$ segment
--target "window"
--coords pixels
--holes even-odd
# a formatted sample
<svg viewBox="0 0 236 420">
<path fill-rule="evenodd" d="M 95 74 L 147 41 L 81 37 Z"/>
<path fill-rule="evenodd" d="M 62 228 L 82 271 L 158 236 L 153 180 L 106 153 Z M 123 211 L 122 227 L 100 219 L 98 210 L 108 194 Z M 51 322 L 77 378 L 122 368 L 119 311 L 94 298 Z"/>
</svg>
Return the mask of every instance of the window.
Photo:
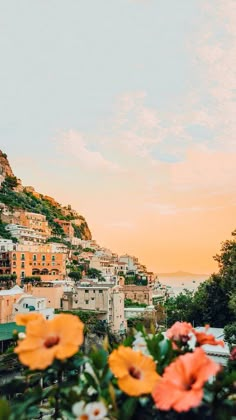
<svg viewBox="0 0 236 420">
<path fill-rule="evenodd" d="M 89 291 L 87 290 L 85 290 L 85 293 L 89 293 Z"/>
<path fill-rule="evenodd" d="M 88 304 L 89 304 L 89 300 L 85 300 L 85 303 Z"/>
<path fill-rule="evenodd" d="M 45 261 L 46 259 L 45 255 L 42 255 L 42 261 Z"/>
<path fill-rule="evenodd" d="M 9 300 L 7 300 L 7 306 L 9 306 Z"/>
<path fill-rule="evenodd" d="M 25 272 L 23 270 L 21 273 L 21 278 L 24 278 L 25 276 Z"/>
<path fill-rule="evenodd" d="M 25 260 L 25 254 L 21 254 L 21 260 Z"/>
<path fill-rule="evenodd" d="M 23 261 L 21 264 L 21 268 L 25 268 L 25 263 Z"/>
<path fill-rule="evenodd" d="M 52 255 L 52 261 L 55 261 L 55 255 Z"/>
<path fill-rule="evenodd" d="M 13 261 L 13 267 L 16 267 L 16 263 L 17 262 Z"/>
<path fill-rule="evenodd" d="M 12 256 L 13 260 L 16 260 L 16 255 L 15 252 Z"/>
<path fill-rule="evenodd" d="M 37 255 L 35 253 L 33 256 L 33 261 L 36 261 L 37 259 Z"/>
<path fill-rule="evenodd" d="M 91 300 L 94 300 L 96 298 L 92 297 Z"/>
<path fill-rule="evenodd" d="M 103 292 L 103 290 L 99 290 L 99 293 L 102 294 Z"/>
</svg>

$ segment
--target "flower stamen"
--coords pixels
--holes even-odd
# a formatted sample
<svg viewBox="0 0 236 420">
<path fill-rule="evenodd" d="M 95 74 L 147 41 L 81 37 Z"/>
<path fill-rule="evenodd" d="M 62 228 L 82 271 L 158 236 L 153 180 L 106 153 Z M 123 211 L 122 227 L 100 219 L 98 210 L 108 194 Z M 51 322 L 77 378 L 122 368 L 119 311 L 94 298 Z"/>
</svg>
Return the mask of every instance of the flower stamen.
<svg viewBox="0 0 236 420">
<path fill-rule="evenodd" d="M 58 336 L 53 336 L 55 337 L 48 337 L 44 343 L 44 347 L 49 348 L 53 347 L 59 343 L 60 339 Z"/>
<path fill-rule="evenodd" d="M 140 379 L 141 377 L 141 372 L 137 369 L 135 367 L 131 367 L 129 370 L 129 374 L 134 378 L 136 379 Z"/>
</svg>

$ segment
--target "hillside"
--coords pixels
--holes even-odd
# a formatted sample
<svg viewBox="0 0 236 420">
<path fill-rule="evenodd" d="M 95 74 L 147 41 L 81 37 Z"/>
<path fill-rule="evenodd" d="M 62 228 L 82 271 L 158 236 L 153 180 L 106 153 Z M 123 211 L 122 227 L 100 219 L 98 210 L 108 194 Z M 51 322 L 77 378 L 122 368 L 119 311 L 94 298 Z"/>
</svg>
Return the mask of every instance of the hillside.
<svg viewBox="0 0 236 420">
<path fill-rule="evenodd" d="M 72 209 L 70 205 L 64 207 L 57 202 L 54 198 L 36 192 L 33 187 L 22 186 L 21 180 L 15 176 L 12 170 L 6 154 L 0 151 L 0 206 L 6 210 L 7 209 L 11 215 L 16 209 L 45 215 L 52 232 L 52 236 L 65 236 L 60 224 L 54 220 L 57 219 L 71 221 L 75 231 L 75 236 L 79 238 L 88 240 L 92 238 L 90 230 L 84 217 Z M 0 236 L 8 238 L 9 234 L 5 232 L 4 225 L 1 217 L 0 226 Z"/>
</svg>

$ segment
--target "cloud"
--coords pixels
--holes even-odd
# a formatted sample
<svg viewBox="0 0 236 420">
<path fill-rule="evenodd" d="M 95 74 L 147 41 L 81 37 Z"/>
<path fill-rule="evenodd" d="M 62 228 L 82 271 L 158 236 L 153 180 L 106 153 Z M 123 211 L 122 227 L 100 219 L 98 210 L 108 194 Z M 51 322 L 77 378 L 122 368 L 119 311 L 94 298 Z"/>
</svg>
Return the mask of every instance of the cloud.
<svg viewBox="0 0 236 420">
<path fill-rule="evenodd" d="M 122 172 L 122 170 L 117 163 L 115 163 L 105 158 L 100 151 L 94 151 L 87 145 L 83 135 L 78 132 L 73 130 L 69 130 L 59 135 L 56 139 L 58 146 L 63 153 L 68 156 L 68 158 L 72 159 L 80 163 L 80 165 L 92 171 L 100 171 L 109 172 L 113 173 Z"/>
</svg>

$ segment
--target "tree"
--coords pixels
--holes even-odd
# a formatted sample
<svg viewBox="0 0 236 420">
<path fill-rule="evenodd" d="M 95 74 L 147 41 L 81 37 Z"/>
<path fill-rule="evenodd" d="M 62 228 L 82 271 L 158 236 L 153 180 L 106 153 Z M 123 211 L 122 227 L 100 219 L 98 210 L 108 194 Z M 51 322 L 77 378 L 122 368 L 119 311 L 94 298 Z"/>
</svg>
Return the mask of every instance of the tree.
<svg viewBox="0 0 236 420">
<path fill-rule="evenodd" d="M 104 279 L 101 271 L 97 269 L 93 268 L 89 268 L 87 271 L 87 274 L 89 277 L 94 279 L 97 278 L 101 281 L 102 281 L 106 280 Z"/>
<path fill-rule="evenodd" d="M 77 279 L 77 281 L 81 279 L 82 277 L 81 271 L 71 271 L 68 275 L 70 278 L 76 281 Z"/>
<path fill-rule="evenodd" d="M 4 181 L 3 184 L 4 184 L 3 187 L 5 187 L 11 190 L 13 190 L 16 186 L 17 188 L 18 182 L 18 181 L 16 177 L 14 176 L 6 176 Z"/>
<path fill-rule="evenodd" d="M 194 309 L 194 305 L 193 292 L 186 289 L 181 293 L 174 297 L 167 299 L 164 305 L 166 313 L 166 323 L 168 327 L 177 321 L 181 321 L 194 322 L 194 316 L 195 312 Z"/>
</svg>

